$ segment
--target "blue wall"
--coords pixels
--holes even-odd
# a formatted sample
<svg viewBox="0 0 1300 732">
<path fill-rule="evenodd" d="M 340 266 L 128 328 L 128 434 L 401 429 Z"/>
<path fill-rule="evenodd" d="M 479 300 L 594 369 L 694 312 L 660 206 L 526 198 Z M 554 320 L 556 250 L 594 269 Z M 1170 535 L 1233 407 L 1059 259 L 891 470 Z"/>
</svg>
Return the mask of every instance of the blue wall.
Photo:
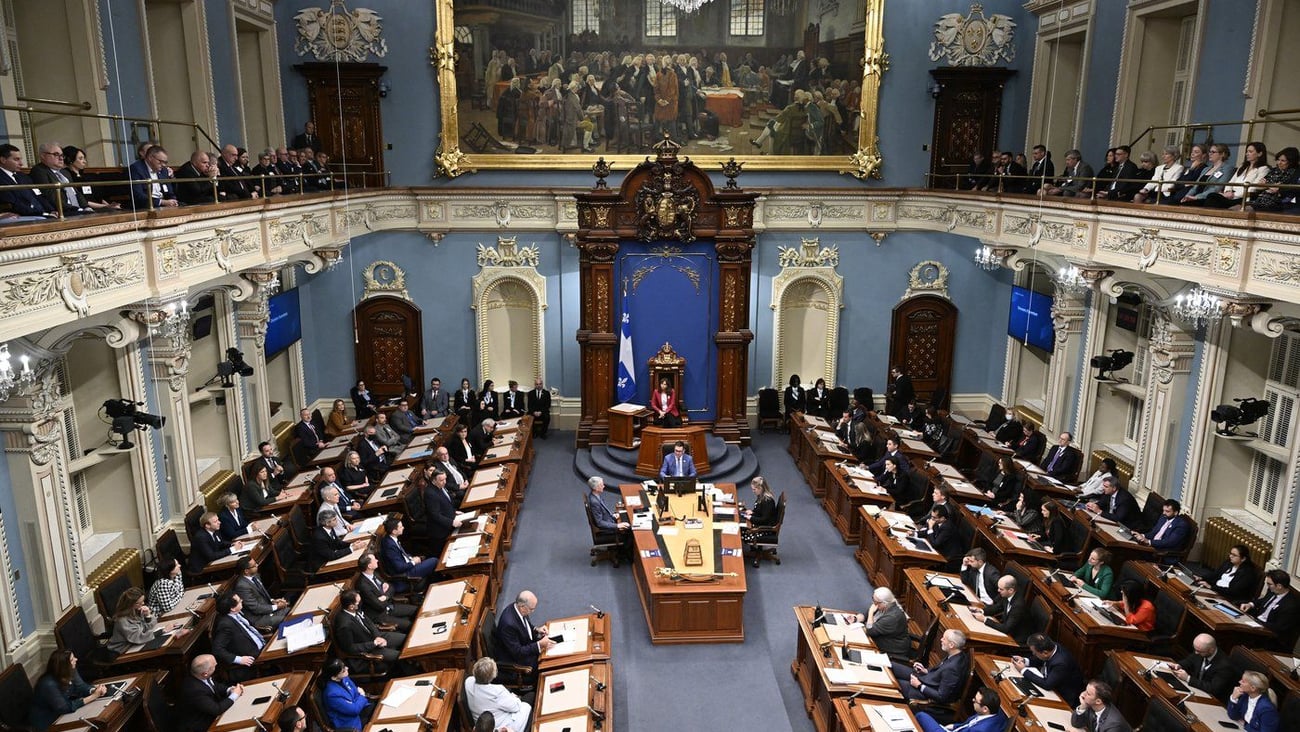
<svg viewBox="0 0 1300 732">
<path fill-rule="evenodd" d="M 16 583 L 16 601 L 18 613 L 26 633 L 35 631 L 35 617 L 29 581 L 29 573 L 25 561 L 25 552 L 20 536 L 20 524 L 9 472 L 8 459 L 0 470 L 0 510 L 5 529 L 12 567 L 20 573 Z"/>
</svg>

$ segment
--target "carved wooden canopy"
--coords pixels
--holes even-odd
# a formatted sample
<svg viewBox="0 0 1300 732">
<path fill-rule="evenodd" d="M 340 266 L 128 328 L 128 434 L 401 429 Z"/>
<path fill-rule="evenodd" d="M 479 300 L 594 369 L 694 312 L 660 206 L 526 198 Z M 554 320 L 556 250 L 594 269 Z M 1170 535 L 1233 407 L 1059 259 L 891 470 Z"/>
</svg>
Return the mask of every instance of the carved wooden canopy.
<svg viewBox="0 0 1300 732">
<path fill-rule="evenodd" d="M 679 146 L 668 139 L 654 146 L 656 153 L 628 173 L 616 191 L 604 182 L 612 170 L 603 158 L 592 168 L 598 182 L 591 191 L 576 195 L 579 228 L 574 241 L 580 252 L 581 319 L 577 337 L 581 352 L 582 414 L 578 431 L 578 446 L 605 443 L 608 435 L 607 408 L 613 404 L 618 335 L 615 263 L 622 244 L 658 241 L 711 242 L 717 254 L 719 315 L 713 341 L 717 350 L 717 408 L 713 431 L 728 441 L 748 443 L 749 433 L 746 415 L 748 347 L 754 336 L 749 328 L 749 288 L 752 250 L 755 244 L 754 210 L 757 193 L 748 192 L 735 185 L 742 166 L 733 160 L 720 166 L 727 185 L 717 190 L 709 176 L 688 158 L 678 158 Z"/>
</svg>

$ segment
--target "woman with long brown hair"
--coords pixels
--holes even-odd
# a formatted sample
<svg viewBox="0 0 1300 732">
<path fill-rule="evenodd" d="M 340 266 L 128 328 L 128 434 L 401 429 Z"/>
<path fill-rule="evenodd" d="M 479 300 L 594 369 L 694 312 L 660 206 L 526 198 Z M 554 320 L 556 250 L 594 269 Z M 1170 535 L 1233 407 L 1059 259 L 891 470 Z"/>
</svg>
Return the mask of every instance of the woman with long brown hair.
<svg viewBox="0 0 1300 732">
<path fill-rule="evenodd" d="M 102 697 L 107 692 L 104 685 L 91 686 L 84 681 L 76 669 L 77 658 L 70 649 L 57 649 L 51 653 L 44 673 L 36 682 L 28 716 L 29 725 L 35 731 L 42 732 L 50 727 L 58 717 L 72 712 Z"/>
</svg>

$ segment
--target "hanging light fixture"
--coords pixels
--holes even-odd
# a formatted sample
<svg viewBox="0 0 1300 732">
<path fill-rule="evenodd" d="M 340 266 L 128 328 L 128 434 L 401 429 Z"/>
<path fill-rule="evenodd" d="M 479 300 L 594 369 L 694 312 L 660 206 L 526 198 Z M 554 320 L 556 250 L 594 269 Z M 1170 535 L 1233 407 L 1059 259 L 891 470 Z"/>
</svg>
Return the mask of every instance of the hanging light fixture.
<svg viewBox="0 0 1300 732">
<path fill-rule="evenodd" d="M 1223 299 L 1207 291 L 1198 286 L 1194 286 L 1185 293 L 1181 293 L 1176 297 L 1172 310 L 1173 314 L 1184 322 L 1197 325 L 1216 323 L 1223 315 Z"/>
<path fill-rule="evenodd" d="M 30 366 L 30 357 L 24 354 L 19 357 L 22 365 L 21 371 L 15 371 L 12 367 L 8 343 L 0 343 L 0 402 L 6 401 L 9 397 L 12 390 L 26 386 L 34 383 L 34 373 Z"/>
<path fill-rule="evenodd" d="M 1072 264 L 1059 269 L 1054 278 L 1057 290 L 1070 295 L 1080 295 L 1088 289 L 1090 284 L 1082 275 L 1079 269 Z"/>
<path fill-rule="evenodd" d="M 990 246 L 982 246 L 976 250 L 974 257 L 974 261 L 977 266 L 986 271 L 993 271 L 998 269 L 1002 266 L 1003 258 L 996 253 Z"/>
<path fill-rule="evenodd" d="M 678 10 L 684 14 L 688 15 L 697 11 L 710 0 L 661 0 L 662 4 Z"/>
<path fill-rule="evenodd" d="M 178 303 L 174 302 L 168 304 L 164 309 L 165 314 L 159 326 L 159 334 L 170 340 L 173 348 L 180 349 L 184 348 L 189 338 L 189 327 L 191 316 L 187 301 L 183 300 Z"/>
</svg>

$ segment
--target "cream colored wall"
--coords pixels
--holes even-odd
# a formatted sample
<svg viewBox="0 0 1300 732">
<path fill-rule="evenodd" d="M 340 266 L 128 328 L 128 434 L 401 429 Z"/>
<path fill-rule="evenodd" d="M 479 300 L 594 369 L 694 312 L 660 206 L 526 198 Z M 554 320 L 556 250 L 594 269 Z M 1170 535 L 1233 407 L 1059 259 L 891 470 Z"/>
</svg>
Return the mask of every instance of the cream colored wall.
<svg viewBox="0 0 1300 732">
<path fill-rule="evenodd" d="M 1263 395 L 1263 387 L 1274 340 L 1244 329 L 1233 329 L 1229 334 L 1228 358 L 1225 370 L 1223 397 L 1219 403 L 1229 403 L 1232 398 Z M 1242 506 L 1255 451 L 1246 448 L 1243 442 L 1213 437 L 1213 446 L 1208 480 L 1205 485 L 1207 506 L 1223 506 L 1236 508 Z M 1258 533 L 1267 536 L 1271 535 L 1271 530 L 1258 529 Z M 1207 416 L 1205 429 L 1214 429 Z M 1250 427 L 1246 431 L 1254 431 L 1258 427 Z"/>
<path fill-rule="evenodd" d="M 187 391 L 191 396 L 195 456 L 198 461 L 215 458 L 220 466 L 228 468 L 232 465 L 232 445 L 229 434 L 228 419 L 229 408 L 233 401 L 231 393 L 235 390 L 218 390 L 227 400 L 227 406 L 218 406 L 213 399 L 207 397 L 208 391 L 195 392 L 201 385 L 215 374 L 217 364 L 224 359 L 224 349 L 220 342 L 220 308 L 203 312 L 214 313 L 214 322 L 210 336 L 193 343 L 189 371 L 187 377 Z"/>
<path fill-rule="evenodd" d="M 1261 81 L 1267 86 L 1258 100 L 1260 109 L 1300 109 L 1300 84 L 1296 83 L 1294 70 L 1300 67 L 1300 46 L 1293 41 L 1300 36 L 1300 0 L 1274 0 L 1273 5 L 1276 19 L 1264 30 L 1272 36 L 1268 49 L 1273 52 L 1272 58 L 1262 60 Z M 1300 139 L 1300 122 L 1280 122 L 1259 126 L 1254 136 L 1264 141 L 1271 152 L 1294 144 Z M 1295 118 L 1300 115 L 1288 114 L 1282 116 Z"/>
<path fill-rule="evenodd" d="M 1083 55 L 1087 34 L 1078 32 L 1044 42 L 1040 48 L 1039 59 L 1043 64 L 1042 69 L 1035 72 L 1035 88 L 1031 118 L 1031 130 L 1026 149 L 1035 144 L 1044 144 L 1053 154 L 1053 159 L 1058 172 L 1063 168 L 1065 151 L 1076 146 L 1079 99 L 1082 89 L 1081 81 L 1084 71 Z"/>
<path fill-rule="evenodd" d="M 298 408 L 294 396 L 291 357 L 297 347 L 296 345 L 285 350 L 266 363 L 265 378 L 271 401 L 280 403 L 279 410 L 271 413 L 271 425 L 284 421 L 296 421 Z M 270 437 L 254 435 L 255 441 L 259 442 Z"/>
<path fill-rule="evenodd" d="M 1142 23 L 1143 33 L 1140 52 L 1134 59 L 1138 72 L 1136 80 L 1136 93 L 1133 98 L 1133 115 L 1116 139 L 1117 143 L 1126 144 L 1148 127 L 1168 124 L 1170 115 L 1171 85 L 1174 69 L 1169 60 L 1175 57 L 1178 50 L 1182 17 L 1147 17 Z"/>
<path fill-rule="evenodd" d="M 1012 392 L 1016 404 L 1029 403 L 1041 405 L 1046 391 L 1047 376 L 1049 364 L 1045 353 L 1037 349 L 1021 345 L 1016 349 L 1018 356 L 1018 366 L 1016 370 L 1014 390 Z"/>
<path fill-rule="evenodd" d="M 120 352 L 110 347 L 100 337 L 85 337 L 74 342 L 66 357 L 67 375 L 75 407 L 77 431 L 83 452 L 103 447 L 108 434 L 108 425 L 98 415 L 104 400 L 123 397 L 116 362 Z M 98 534 L 119 531 L 138 533 L 139 527 L 134 480 L 128 452 L 109 449 L 99 451 L 105 458 L 83 471 L 86 477 L 89 500 L 92 507 L 94 532 Z M 74 454 L 69 458 L 75 462 L 84 455 Z M 139 445 L 140 439 L 132 435 L 131 441 Z"/>
</svg>

